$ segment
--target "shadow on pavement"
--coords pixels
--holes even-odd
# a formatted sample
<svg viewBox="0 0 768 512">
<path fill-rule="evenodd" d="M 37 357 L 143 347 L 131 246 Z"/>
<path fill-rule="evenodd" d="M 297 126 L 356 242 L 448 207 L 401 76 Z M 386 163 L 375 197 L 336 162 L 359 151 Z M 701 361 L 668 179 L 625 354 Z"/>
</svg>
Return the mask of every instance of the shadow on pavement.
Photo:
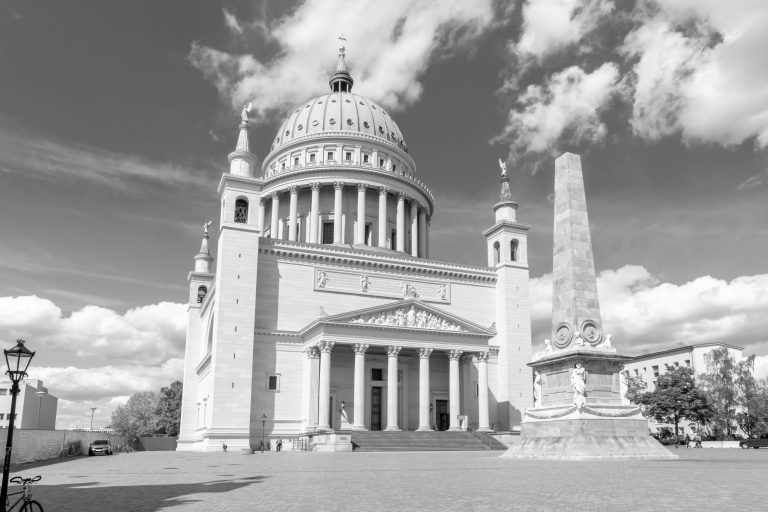
<svg viewBox="0 0 768 512">
<path fill-rule="evenodd" d="M 47 510 L 59 512 L 86 512 L 90 511 L 131 512 L 153 512 L 180 505 L 205 501 L 212 505 L 211 510 L 218 510 L 215 506 L 217 497 L 204 500 L 191 494 L 224 493 L 258 483 L 269 477 L 261 476 L 253 476 L 198 483 L 118 486 L 105 486 L 98 482 L 80 482 L 75 484 L 55 485 L 34 485 L 33 490 L 34 497 Z"/>
</svg>

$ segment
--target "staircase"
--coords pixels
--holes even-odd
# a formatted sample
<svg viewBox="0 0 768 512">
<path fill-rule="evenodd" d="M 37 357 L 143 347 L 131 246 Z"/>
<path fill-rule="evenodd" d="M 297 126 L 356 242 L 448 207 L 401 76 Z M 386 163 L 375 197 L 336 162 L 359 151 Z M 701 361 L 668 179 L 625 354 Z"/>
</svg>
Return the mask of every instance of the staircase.
<svg viewBox="0 0 768 512">
<path fill-rule="evenodd" d="M 487 434 L 464 432 L 432 431 L 420 432 L 407 431 L 399 432 L 372 431 L 351 431 L 353 451 L 380 452 L 409 451 L 468 451 L 501 450 L 507 449 L 504 445 Z"/>
</svg>

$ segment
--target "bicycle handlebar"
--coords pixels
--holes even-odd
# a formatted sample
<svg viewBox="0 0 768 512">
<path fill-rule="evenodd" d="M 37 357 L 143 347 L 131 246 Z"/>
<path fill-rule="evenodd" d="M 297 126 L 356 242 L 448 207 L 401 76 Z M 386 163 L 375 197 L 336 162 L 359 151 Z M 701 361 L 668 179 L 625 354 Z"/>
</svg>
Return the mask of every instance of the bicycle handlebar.
<svg viewBox="0 0 768 512">
<path fill-rule="evenodd" d="M 32 483 L 40 481 L 42 477 L 43 476 L 39 475 L 34 477 L 28 478 L 24 478 L 20 476 L 14 477 L 10 480 L 10 482 L 19 484 L 26 483 Z"/>
</svg>

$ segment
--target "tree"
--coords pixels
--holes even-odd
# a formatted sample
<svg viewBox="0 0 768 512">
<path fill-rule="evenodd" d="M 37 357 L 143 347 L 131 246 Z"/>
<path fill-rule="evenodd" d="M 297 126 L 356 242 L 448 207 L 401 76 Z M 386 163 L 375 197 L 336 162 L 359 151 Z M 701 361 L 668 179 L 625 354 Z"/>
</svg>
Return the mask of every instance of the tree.
<svg viewBox="0 0 768 512">
<path fill-rule="evenodd" d="M 713 415 L 712 418 L 715 429 L 720 432 L 725 432 L 728 436 L 732 436 L 732 430 L 739 404 L 739 385 L 737 381 L 739 374 L 748 370 L 742 363 L 737 364 L 726 347 L 720 347 L 704 355 L 707 368 L 707 372 L 700 377 Z"/>
<path fill-rule="evenodd" d="M 737 407 L 735 415 L 736 422 L 742 431 L 748 436 L 768 430 L 768 384 L 765 380 L 758 382 L 753 376 L 755 355 L 753 355 L 740 362 L 735 366 L 735 381 L 737 392 Z"/>
<path fill-rule="evenodd" d="M 170 386 L 161 388 L 160 395 L 155 413 L 157 420 L 157 433 L 172 436 L 179 436 L 182 395 L 182 390 L 183 386 L 180 380 L 172 382 Z"/>
<path fill-rule="evenodd" d="M 112 414 L 111 428 L 121 435 L 132 439 L 143 436 L 153 435 L 156 430 L 156 422 L 155 411 L 157 407 L 157 398 L 153 392 L 146 391 L 136 393 L 130 397 L 125 405 L 117 407 Z"/>
<path fill-rule="evenodd" d="M 696 386 L 693 369 L 685 367 L 674 367 L 659 376 L 654 391 L 642 393 L 637 397 L 639 405 L 643 406 L 644 411 L 659 422 L 675 424 L 675 435 L 678 435 L 678 425 L 680 420 L 685 419 L 692 421 L 699 421 L 707 415 L 708 409 L 706 397 L 702 391 Z"/>
<path fill-rule="evenodd" d="M 627 398 L 631 403 L 635 404 L 639 404 L 639 398 L 641 394 L 645 392 L 647 388 L 647 384 L 641 376 L 631 376 L 627 375 L 626 379 L 627 389 L 625 398 Z"/>
</svg>

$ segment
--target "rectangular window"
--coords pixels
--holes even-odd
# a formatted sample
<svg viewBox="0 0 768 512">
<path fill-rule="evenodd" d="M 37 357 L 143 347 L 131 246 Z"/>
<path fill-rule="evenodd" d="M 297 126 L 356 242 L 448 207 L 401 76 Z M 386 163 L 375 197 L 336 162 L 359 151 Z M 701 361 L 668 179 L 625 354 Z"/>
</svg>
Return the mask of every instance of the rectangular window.
<svg viewBox="0 0 768 512">
<path fill-rule="evenodd" d="M 5 419 L 5 415 L 4 413 L 0 413 L 0 420 L 4 420 Z"/>
<path fill-rule="evenodd" d="M 279 391 L 279 375 L 268 375 L 267 389 L 271 391 Z"/>
<path fill-rule="evenodd" d="M 392 166 L 392 172 L 396 172 L 396 166 L 394 163 Z"/>
<path fill-rule="evenodd" d="M 654 378 L 655 379 L 659 377 L 659 366 L 655 365 L 651 367 L 653 368 L 652 369 Z"/>
<path fill-rule="evenodd" d="M 639 376 L 639 371 L 636 367 L 636 369 L 634 369 L 635 376 Z"/>
<path fill-rule="evenodd" d="M 298 166 L 299 164 L 299 157 L 294 157 L 294 166 Z"/>
<path fill-rule="evenodd" d="M 345 152 L 345 161 L 352 161 L 352 152 Z"/>
<path fill-rule="evenodd" d="M 309 156 L 309 162 L 311 163 L 315 163 L 316 161 L 316 153 L 310 153 Z"/>
<path fill-rule="evenodd" d="M 474 383 L 475 395 L 474 393 L 475 398 L 479 397 L 479 384 L 476 380 Z"/>
<path fill-rule="evenodd" d="M 329 151 L 328 153 L 327 151 L 327 160 L 329 161 L 333 161 L 334 159 L 334 153 Z"/>
<path fill-rule="evenodd" d="M 390 249 L 395 250 L 396 248 L 396 229 L 392 228 L 390 235 Z"/>
<path fill-rule="evenodd" d="M 382 381 L 383 379 L 383 370 L 380 368 L 372 368 L 371 371 L 371 380 L 374 381 Z"/>
<path fill-rule="evenodd" d="M 322 239 L 321 244 L 332 244 L 334 241 L 334 222 L 324 222 L 322 226 Z"/>
<path fill-rule="evenodd" d="M 373 232 L 373 227 L 372 223 L 366 223 L 365 228 L 365 244 L 371 246 L 373 245 L 373 238 L 372 240 Z"/>
<path fill-rule="evenodd" d="M 685 365 L 686 367 L 690 367 L 691 366 L 690 362 L 691 364 L 690 360 L 685 360 Z"/>
<path fill-rule="evenodd" d="M 285 170 L 286 163 L 285 162 L 281 162 L 281 170 Z"/>
<path fill-rule="evenodd" d="M 369 162 L 369 155 L 367 154 L 363 154 L 363 163 L 368 164 Z"/>
<path fill-rule="evenodd" d="M 385 161 L 384 159 L 380 158 L 379 161 L 379 167 L 384 167 Z"/>
</svg>

